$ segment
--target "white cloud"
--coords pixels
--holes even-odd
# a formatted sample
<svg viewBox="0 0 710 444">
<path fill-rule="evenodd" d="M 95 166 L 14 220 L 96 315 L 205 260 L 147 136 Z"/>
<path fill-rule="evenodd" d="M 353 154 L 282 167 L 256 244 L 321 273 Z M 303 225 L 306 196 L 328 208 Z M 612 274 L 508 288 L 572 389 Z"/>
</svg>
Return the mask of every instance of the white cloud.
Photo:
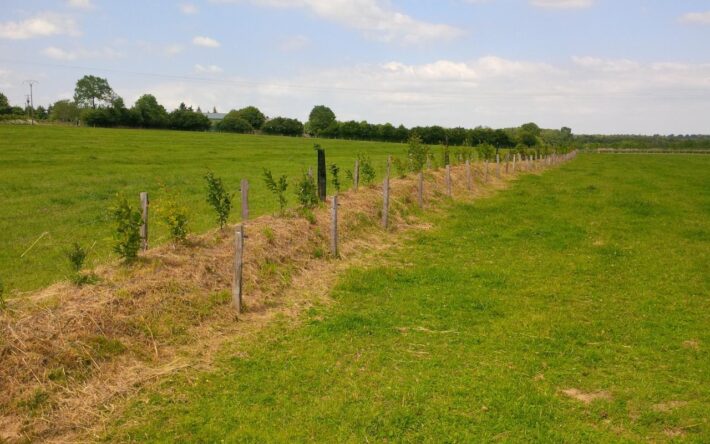
<svg viewBox="0 0 710 444">
<path fill-rule="evenodd" d="M 639 68 L 639 63 L 626 59 L 604 59 L 587 56 L 583 57 L 574 56 L 572 59 L 575 64 L 581 67 L 593 69 L 608 72 L 628 72 Z"/>
<path fill-rule="evenodd" d="M 193 38 L 192 43 L 197 46 L 216 48 L 220 46 L 220 43 L 216 40 L 212 38 L 204 36 L 197 36 Z"/>
<path fill-rule="evenodd" d="M 94 8 L 94 4 L 93 4 L 92 0 L 68 0 L 67 3 L 69 6 L 74 8 L 81 9 L 89 10 Z"/>
<path fill-rule="evenodd" d="M 74 50 L 65 50 L 54 46 L 50 46 L 42 50 L 42 54 L 52 59 L 64 61 L 71 61 L 81 59 L 96 59 L 100 58 L 107 59 L 114 59 L 123 57 L 123 54 L 111 48 L 107 47 L 91 50 L 83 48 L 79 48 Z"/>
<path fill-rule="evenodd" d="M 186 15 L 193 15 L 198 13 L 198 9 L 197 6 L 191 3 L 183 3 L 179 5 L 179 6 L 181 13 L 185 14 Z"/>
<path fill-rule="evenodd" d="M 204 66 L 200 64 L 196 64 L 194 67 L 195 72 L 200 73 L 204 73 L 213 74 L 222 73 L 223 69 L 216 65 L 208 65 Z"/>
<path fill-rule="evenodd" d="M 165 55 L 169 56 L 173 56 L 178 54 L 182 52 L 184 48 L 181 45 L 177 44 L 172 44 L 167 46 L 166 46 L 163 51 Z"/>
<path fill-rule="evenodd" d="M 534 6 L 543 8 L 554 9 L 572 9 L 587 8 L 592 6 L 595 0 L 531 0 L 530 3 Z"/>
<path fill-rule="evenodd" d="M 710 10 L 705 12 L 698 12 L 688 13 L 681 16 L 680 21 L 683 23 L 691 24 L 710 25 Z"/>
<path fill-rule="evenodd" d="M 317 17 L 360 31 L 368 37 L 385 42 L 396 42 L 408 44 L 413 44 L 435 40 L 449 40 L 463 35 L 463 30 L 446 24 L 433 23 L 416 19 L 391 7 L 388 2 L 381 0 L 211 0 L 218 3 L 240 3 L 247 2 L 260 6 L 286 8 L 290 7 L 307 9 Z"/>
<path fill-rule="evenodd" d="M 43 13 L 34 17 L 21 21 L 12 21 L 0 23 L 0 38 L 15 40 L 29 39 L 36 37 L 46 37 L 56 35 L 66 35 L 75 36 L 80 35 L 77 25 L 74 19 L 65 15 L 53 13 Z"/>
<path fill-rule="evenodd" d="M 311 42 L 309 38 L 305 36 L 301 35 L 296 35 L 285 39 L 280 43 L 279 48 L 285 52 L 289 52 L 301 50 L 307 47 Z"/>
</svg>

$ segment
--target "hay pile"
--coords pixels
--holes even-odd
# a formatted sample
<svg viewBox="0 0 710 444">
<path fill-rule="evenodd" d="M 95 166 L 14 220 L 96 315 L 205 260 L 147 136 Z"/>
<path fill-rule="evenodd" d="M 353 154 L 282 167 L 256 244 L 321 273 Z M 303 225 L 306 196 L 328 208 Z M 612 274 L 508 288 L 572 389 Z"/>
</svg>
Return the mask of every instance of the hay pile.
<svg viewBox="0 0 710 444">
<path fill-rule="evenodd" d="M 183 368 L 209 365 L 210 358 L 224 340 L 252 334 L 276 313 L 296 314 L 317 298 L 326 298 L 339 269 L 355 263 L 392 244 L 398 232 L 422 226 L 417 216 L 417 180 L 413 177 L 391 179 L 390 228 L 386 234 L 381 228 L 382 184 L 340 194 L 339 225 L 341 259 L 329 258 L 330 211 L 327 205 L 314 211 L 316 224 L 294 213 L 286 217 L 262 216 L 246 224 L 244 276 L 245 312 L 238 316 L 230 303 L 235 238 L 231 227 L 191 237 L 185 246 L 166 245 L 149 250 L 134 266 L 114 264 L 95 270 L 100 283 L 79 288 L 65 281 L 12 301 L 0 317 L 0 441 L 65 441 L 90 439 L 102 431 L 100 427 L 125 398 L 150 381 Z M 474 165 L 474 192 L 466 190 L 464 166 L 452 167 L 454 199 L 461 200 L 481 196 L 505 185 L 513 174 L 497 179 L 492 165 L 488 183 L 482 186 L 483 164 Z M 443 170 L 426 172 L 425 207 L 434 212 L 447 201 Z"/>
</svg>

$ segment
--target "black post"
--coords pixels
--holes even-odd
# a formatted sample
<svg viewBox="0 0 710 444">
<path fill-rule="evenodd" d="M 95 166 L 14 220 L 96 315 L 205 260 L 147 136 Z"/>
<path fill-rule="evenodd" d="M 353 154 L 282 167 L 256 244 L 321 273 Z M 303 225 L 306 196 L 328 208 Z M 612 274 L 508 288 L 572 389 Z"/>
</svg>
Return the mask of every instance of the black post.
<svg viewBox="0 0 710 444">
<path fill-rule="evenodd" d="M 315 147 L 317 151 L 317 176 L 318 196 L 321 201 L 325 202 L 326 198 L 326 189 L 327 177 L 326 168 L 325 153 L 324 149 L 317 145 Z"/>
</svg>

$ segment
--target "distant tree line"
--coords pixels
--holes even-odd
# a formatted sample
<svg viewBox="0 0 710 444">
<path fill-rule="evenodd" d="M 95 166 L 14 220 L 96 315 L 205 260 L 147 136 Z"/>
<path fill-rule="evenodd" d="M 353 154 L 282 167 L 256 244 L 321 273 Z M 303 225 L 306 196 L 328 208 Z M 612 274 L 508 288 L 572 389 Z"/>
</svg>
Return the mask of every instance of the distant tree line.
<svg viewBox="0 0 710 444">
<path fill-rule="evenodd" d="M 405 143 L 416 135 L 423 144 L 457 146 L 485 146 L 493 149 L 504 148 L 533 149 L 538 150 L 553 147 L 600 148 L 710 148 L 710 135 L 672 135 L 668 136 L 614 135 L 574 135 L 570 128 L 542 129 L 534 123 L 527 123 L 517 128 L 495 129 L 485 127 L 465 128 L 461 127 L 447 128 L 438 125 L 407 128 L 403 125 L 395 126 L 390 123 L 376 124 L 365 121 L 338 121 L 334 112 L 328 106 L 320 105 L 313 107 L 305 124 L 296 119 L 284 117 L 268 117 L 256 107 L 250 106 L 228 112 L 222 119 L 213 123 L 199 107 L 195 109 L 182 103 L 170 113 L 150 94 L 142 95 L 129 109 L 105 79 L 87 74 L 76 82 L 73 100 L 60 100 L 46 108 L 39 106 L 35 108 L 11 106 L 6 96 L 0 93 L 0 120 L 22 118 L 29 116 L 39 120 L 47 120 L 101 127 L 118 127 L 230 132 L 237 133 L 257 133 L 300 137 L 305 135 L 324 138 Z"/>
</svg>

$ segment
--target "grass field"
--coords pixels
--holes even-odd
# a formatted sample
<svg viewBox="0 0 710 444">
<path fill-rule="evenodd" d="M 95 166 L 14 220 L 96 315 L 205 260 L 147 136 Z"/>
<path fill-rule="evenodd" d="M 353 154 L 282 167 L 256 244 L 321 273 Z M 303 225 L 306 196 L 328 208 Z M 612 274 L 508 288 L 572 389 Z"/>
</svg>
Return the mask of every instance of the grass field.
<svg viewBox="0 0 710 444">
<path fill-rule="evenodd" d="M 275 324 L 252 341 L 228 346 L 212 372 L 186 372 L 139 396 L 124 417 L 114 424 L 106 440 L 213 442 L 385 442 L 585 442 L 710 441 L 710 360 L 707 349 L 710 344 L 710 158 L 677 156 L 627 156 L 587 155 L 542 175 L 526 176 L 498 196 L 470 204 L 454 204 L 448 213 L 433 220 L 434 229 L 419 233 L 369 267 L 349 270 L 332 293 L 334 303 L 309 310 L 298 325 L 285 321 Z"/>
<path fill-rule="evenodd" d="M 377 169 L 383 169 L 386 154 L 400 155 L 403 145 L 283 137 L 165 131 L 118 130 L 46 126 L 0 126 L 0 199 L 4 208 L 0 216 L 0 276 L 8 290 L 27 290 L 44 286 L 68 274 L 68 263 L 63 253 L 75 240 L 87 247 L 94 245 L 91 256 L 93 264 L 110 256 L 112 225 L 106 213 L 119 191 L 137 202 L 139 191 L 149 191 L 153 206 L 161 204 L 161 183 L 177 194 L 180 201 L 191 210 L 190 229 L 199 232 L 217 226 L 212 211 L 208 206 L 203 175 L 210 169 L 223 178 L 228 189 L 237 192 L 241 178 L 250 179 L 250 212 L 254 216 L 274 211 L 278 202 L 264 187 L 261 175 L 264 167 L 272 169 L 275 176 L 287 174 L 291 183 L 287 193 L 291 204 L 295 204 L 294 181 L 310 166 L 315 167 L 314 143 L 320 143 L 326 150 L 327 162 L 339 164 L 344 181 L 345 169 L 351 169 L 358 153 L 369 153 Z M 166 227 L 155 218 L 150 230 L 153 244 L 166 240 Z M 239 219 L 239 199 L 237 195 L 231 221 Z M 40 237 L 40 241 L 25 254 L 21 256 Z"/>
</svg>

